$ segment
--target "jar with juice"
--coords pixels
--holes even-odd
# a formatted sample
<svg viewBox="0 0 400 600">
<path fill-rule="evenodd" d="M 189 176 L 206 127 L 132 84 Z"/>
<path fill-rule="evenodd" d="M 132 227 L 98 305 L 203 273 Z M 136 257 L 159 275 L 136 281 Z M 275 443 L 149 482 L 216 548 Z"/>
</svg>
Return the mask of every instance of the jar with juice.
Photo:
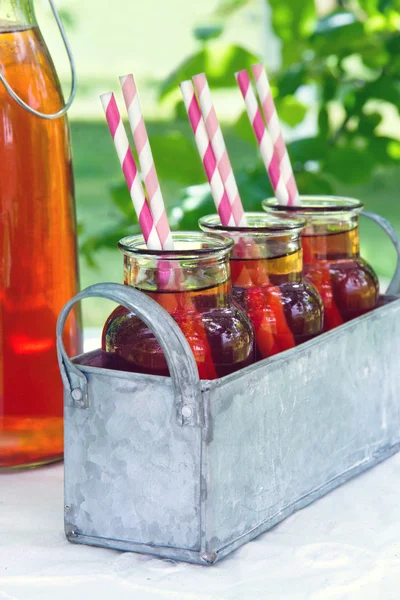
<svg viewBox="0 0 400 600">
<path fill-rule="evenodd" d="M 37 24 L 33 4 L 30 0 L 0 0 L 0 288 L 0 470 L 41 464 L 63 458 L 63 391 L 57 361 L 55 331 L 57 316 L 66 301 L 78 292 L 78 284 L 74 191 L 68 126 L 65 113 L 74 96 L 64 105 L 61 89 L 52 61 Z M 68 322 L 64 341 L 73 356 L 81 352 L 81 335 L 79 313 L 74 312 Z"/>
<path fill-rule="evenodd" d="M 249 317 L 255 329 L 257 360 L 263 359 L 296 346 L 320 334 L 323 329 L 323 309 L 322 302 L 315 288 L 303 279 L 303 266 L 300 234 L 305 224 L 304 220 L 297 218 L 279 218 L 261 213 L 246 213 L 247 226 L 222 226 L 218 215 L 207 216 L 199 220 L 200 229 L 207 232 L 221 233 L 230 237 L 234 243 L 230 258 L 233 293 L 233 298 Z"/>
<path fill-rule="evenodd" d="M 229 254 L 234 242 L 226 237 L 195 232 L 172 234 L 175 250 L 168 251 L 148 250 L 141 236 L 126 237 L 120 241 L 119 247 L 124 257 L 124 283 L 140 290 L 158 302 L 177 322 L 184 334 L 193 352 L 201 379 L 215 379 L 232 373 L 254 362 L 254 331 L 246 315 L 232 301 L 232 290 L 230 277 Z M 102 348 L 107 354 L 107 367 L 122 370 L 148 374 L 168 376 L 169 372 L 163 352 L 155 336 L 139 318 L 122 307 L 117 307 L 105 323 L 102 339 Z"/>
<path fill-rule="evenodd" d="M 379 292 L 379 281 L 373 269 L 360 255 L 360 247 L 358 217 L 363 208 L 363 204 L 355 199 L 337 197 L 301 196 L 299 206 L 287 206 L 279 205 L 276 199 L 269 199 L 263 202 L 264 209 L 275 214 L 295 215 L 306 219 L 306 226 L 302 234 L 302 240 L 305 276 L 318 290 L 324 303 L 325 311 L 325 330 L 330 330 L 377 307 Z"/>
</svg>

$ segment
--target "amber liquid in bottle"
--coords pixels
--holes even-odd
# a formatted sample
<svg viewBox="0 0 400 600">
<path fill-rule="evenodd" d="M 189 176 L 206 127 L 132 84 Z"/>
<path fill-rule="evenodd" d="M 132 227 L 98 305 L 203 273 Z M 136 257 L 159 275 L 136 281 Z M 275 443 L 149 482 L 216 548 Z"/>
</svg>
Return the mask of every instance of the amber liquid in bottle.
<svg viewBox="0 0 400 600">
<path fill-rule="evenodd" d="M 228 305 L 227 299 L 230 295 L 230 285 L 226 282 L 204 289 L 177 292 L 159 291 L 145 293 L 155 300 L 173 317 L 182 330 L 195 358 L 201 379 L 215 379 L 229 374 L 254 363 L 253 335 L 250 324 L 239 315 L 236 308 Z M 118 307 L 110 316 L 105 325 L 103 333 L 103 348 L 108 354 L 107 368 L 112 368 L 154 375 L 168 376 L 169 372 L 163 352 L 156 338 L 142 321 L 122 307 Z"/>
<path fill-rule="evenodd" d="M 255 332 L 257 352 L 256 357 L 258 361 L 294 347 L 322 333 L 323 320 L 321 300 L 313 287 L 308 285 L 301 276 L 302 268 L 302 257 L 301 250 L 287 255 L 272 258 L 248 259 L 231 258 L 231 271 L 234 299 L 245 311 L 252 322 Z"/>
<path fill-rule="evenodd" d="M 359 257 L 359 231 L 357 227 L 347 231 L 322 235 L 303 235 L 302 239 L 305 277 L 314 285 L 320 294 L 325 308 L 325 330 L 330 330 L 341 324 L 364 314 L 377 306 L 379 291 L 379 283 L 376 275 L 371 267 L 364 260 Z"/>
<path fill-rule="evenodd" d="M 63 414 L 62 385 L 57 362 L 55 336 L 56 319 L 62 307 L 77 291 L 76 230 L 68 126 L 65 118 L 49 121 L 31 115 L 15 103 L 0 83 L 0 394 L 0 469 L 39 464 L 59 459 L 63 453 Z M 0 34 L 0 62 L 3 73 L 14 90 L 32 107 L 43 112 L 52 113 L 60 109 L 63 102 L 60 86 L 51 60 L 38 28 L 2 30 Z M 79 315 L 73 314 L 66 327 L 65 342 L 69 353 L 76 356 L 81 350 L 81 336 Z"/>
</svg>

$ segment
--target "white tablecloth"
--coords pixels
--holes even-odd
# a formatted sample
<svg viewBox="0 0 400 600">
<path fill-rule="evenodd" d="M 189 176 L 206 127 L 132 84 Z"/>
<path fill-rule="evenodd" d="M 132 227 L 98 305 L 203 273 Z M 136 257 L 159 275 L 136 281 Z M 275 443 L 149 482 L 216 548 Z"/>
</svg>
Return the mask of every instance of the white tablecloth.
<svg viewBox="0 0 400 600">
<path fill-rule="evenodd" d="M 212 567 L 201 567 L 134 554 L 69 544 L 63 534 L 63 468 L 61 464 L 36 470 L 0 475 L 0 599 L 13 600 L 212 600 L 244 600 L 287 599 L 321 600 L 340 599 L 363 600 L 399 600 L 400 593 L 400 454 L 324 497 Z"/>
</svg>

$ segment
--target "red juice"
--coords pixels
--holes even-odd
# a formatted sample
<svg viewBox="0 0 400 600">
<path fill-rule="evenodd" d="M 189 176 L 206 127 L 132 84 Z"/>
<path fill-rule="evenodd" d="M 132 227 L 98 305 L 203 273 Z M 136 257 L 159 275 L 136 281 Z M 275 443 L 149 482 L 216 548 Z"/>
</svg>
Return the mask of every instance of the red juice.
<svg viewBox="0 0 400 600">
<path fill-rule="evenodd" d="M 171 252 L 172 256 L 167 260 L 168 252 L 156 256 L 148 254 L 139 237 L 122 240 L 120 246 L 125 256 L 125 283 L 137 287 L 163 307 L 175 320 L 184 334 L 194 355 L 201 379 L 214 379 L 225 376 L 254 362 L 254 333 L 250 322 L 240 309 L 232 302 L 232 291 L 230 279 L 228 257 L 231 241 L 221 236 L 208 236 L 199 233 L 173 234 L 175 244 L 179 249 Z M 107 352 L 111 368 L 153 375 L 169 376 L 169 372 L 163 351 L 151 330 L 137 317 L 122 307 L 117 307 L 107 320 L 103 329 L 102 348 Z M 170 265 L 172 278 L 166 289 L 161 288 L 157 282 L 157 271 L 161 263 Z M 196 249 L 196 244 L 202 246 Z"/>
</svg>

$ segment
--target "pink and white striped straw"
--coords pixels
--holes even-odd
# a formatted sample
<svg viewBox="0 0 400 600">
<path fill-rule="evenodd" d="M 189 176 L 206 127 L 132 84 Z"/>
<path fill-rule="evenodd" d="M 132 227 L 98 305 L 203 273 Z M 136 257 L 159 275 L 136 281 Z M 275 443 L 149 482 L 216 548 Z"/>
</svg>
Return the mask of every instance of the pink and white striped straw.
<svg viewBox="0 0 400 600">
<path fill-rule="evenodd" d="M 276 196 L 279 202 L 286 205 L 289 201 L 289 196 L 284 179 L 281 174 L 279 162 L 275 154 L 272 140 L 267 130 L 247 71 L 243 70 L 235 74 L 236 79 L 243 97 L 250 122 L 253 128 L 263 160 Z"/>
<path fill-rule="evenodd" d="M 246 226 L 246 220 L 242 203 L 236 181 L 227 151 L 220 125 L 218 120 L 206 76 L 203 72 L 202 74 L 194 75 L 193 80 L 207 132 L 217 163 L 217 167 L 229 200 L 234 221 L 237 226 Z"/>
<path fill-rule="evenodd" d="M 192 82 L 188 80 L 180 83 L 180 87 L 190 123 L 192 128 L 199 153 L 210 185 L 213 198 L 223 226 L 234 226 L 235 224 L 228 196 L 225 190 L 223 182 L 217 166 L 216 158 L 210 141 L 207 132 L 204 120 L 203 120 L 198 102 Z"/>
<path fill-rule="evenodd" d="M 174 246 L 159 182 L 146 128 L 133 75 L 131 74 L 120 78 L 121 85 L 131 128 L 146 189 L 150 205 L 150 210 L 161 244 L 163 250 L 173 250 Z"/>
<path fill-rule="evenodd" d="M 267 75 L 263 65 L 261 64 L 252 65 L 252 70 L 257 90 L 267 127 L 273 142 L 275 155 L 277 158 L 282 176 L 288 191 L 288 205 L 297 205 L 299 202 L 299 195 L 286 145 L 283 137 L 278 115 L 276 109 Z"/>
<path fill-rule="evenodd" d="M 100 96 L 110 131 L 122 169 L 133 203 L 146 244 L 149 249 L 156 250 L 162 250 L 161 245 L 145 195 L 138 171 L 129 143 L 116 101 L 113 93 L 107 93 Z"/>
</svg>

